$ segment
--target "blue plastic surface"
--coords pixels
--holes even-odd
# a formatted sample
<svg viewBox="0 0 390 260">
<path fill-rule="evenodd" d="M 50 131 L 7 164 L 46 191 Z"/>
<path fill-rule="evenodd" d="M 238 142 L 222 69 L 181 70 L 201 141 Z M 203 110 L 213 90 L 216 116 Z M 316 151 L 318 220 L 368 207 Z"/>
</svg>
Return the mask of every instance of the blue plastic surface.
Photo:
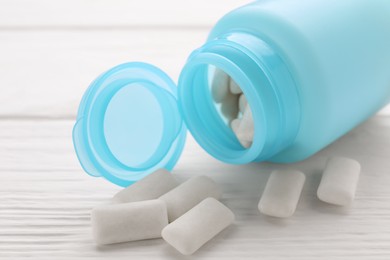
<svg viewBox="0 0 390 260">
<path fill-rule="evenodd" d="M 390 0 L 274 0 L 272 1 L 257 1 L 230 12 L 219 21 L 212 30 L 206 43 L 190 55 L 179 80 L 179 102 L 188 128 L 200 145 L 211 155 L 225 162 L 239 164 L 254 161 L 295 162 L 307 158 L 331 143 L 377 112 L 390 101 Z M 247 98 L 254 117 L 254 143 L 247 150 L 240 146 L 232 131 L 217 118 L 214 106 L 208 105 L 211 101 L 206 84 L 208 63 L 226 71 L 242 89 Z"/>
<path fill-rule="evenodd" d="M 118 66 L 104 73 L 93 82 L 85 94 L 80 105 L 77 121 L 73 131 L 73 139 L 77 155 L 85 171 L 93 176 L 102 176 L 114 183 L 123 186 L 127 186 L 157 169 L 161 168 L 172 169 L 180 156 L 185 142 L 186 128 L 181 118 L 177 105 L 176 86 L 167 75 L 155 67 L 144 63 L 127 63 Z"/>
<path fill-rule="evenodd" d="M 208 42 L 191 55 L 182 71 L 179 81 L 179 105 L 187 126 L 196 140 L 205 150 L 218 159 L 232 164 L 241 164 L 268 159 L 272 155 L 291 144 L 297 133 L 300 120 L 300 107 L 298 95 L 294 80 L 288 70 L 280 56 L 265 42 L 252 34 L 240 32 L 231 32 L 220 36 L 216 39 Z M 242 147 L 229 125 L 224 122 L 215 108 L 208 85 L 209 64 L 215 66 L 229 74 L 241 88 L 251 107 L 253 116 L 255 133 L 252 145 L 247 149 Z"/>
</svg>

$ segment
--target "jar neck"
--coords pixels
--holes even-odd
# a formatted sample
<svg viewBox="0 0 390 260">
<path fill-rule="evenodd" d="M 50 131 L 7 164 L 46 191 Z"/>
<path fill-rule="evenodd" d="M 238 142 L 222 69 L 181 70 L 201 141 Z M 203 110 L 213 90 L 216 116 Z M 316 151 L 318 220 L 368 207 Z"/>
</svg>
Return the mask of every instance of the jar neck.
<svg viewBox="0 0 390 260">
<path fill-rule="evenodd" d="M 196 140 L 209 154 L 222 161 L 235 164 L 239 164 L 266 160 L 292 144 L 298 131 L 300 118 L 300 105 L 296 86 L 287 66 L 274 48 L 258 37 L 248 33 L 238 32 L 232 32 L 209 41 L 204 45 L 192 53 L 183 69 L 179 79 L 179 106 L 188 128 Z M 215 109 L 214 103 L 210 94 L 208 76 L 210 64 L 228 73 L 241 88 L 251 108 L 254 122 L 254 136 L 252 145 L 246 149 L 241 146 L 231 129 L 221 120 Z"/>
</svg>

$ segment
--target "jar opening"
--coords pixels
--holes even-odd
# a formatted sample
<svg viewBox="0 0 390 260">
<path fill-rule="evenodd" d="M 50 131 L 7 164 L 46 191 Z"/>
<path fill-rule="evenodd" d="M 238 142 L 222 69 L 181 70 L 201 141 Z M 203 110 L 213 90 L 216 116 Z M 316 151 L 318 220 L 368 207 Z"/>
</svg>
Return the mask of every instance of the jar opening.
<svg viewBox="0 0 390 260">
<path fill-rule="evenodd" d="M 192 53 L 182 71 L 178 82 L 179 105 L 184 119 L 190 131 L 196 140 L 209 154 L 222 161 L 235 164 L 240 164 L 267 160 L 293 143 L 298 130 L 300 113 L 299 100 L 296 87 L 287 66 L 275 48 L 258 37 L 245 32 L 231 32 L 208 42 L 200 48 Z M 251 115 L 253 119 L 253 129 L 252 144 L 243 146 L 231 128 L 232 118 L 240 118 L 235 106 L 223 106 L 224 92 L 219 89 L 214 90 L 212 80 L 219 77 L 220 81 L 217 85 L 227 85 L 226 81 L 234 82 L 244 94 L 250 107 Z M 230 95 L 230 103 L 237 104 L 238 100 L 238 95 Z M 243 113 L 242 122 L 246 121 Z"/>
<path fill-rule="evenodd" d="M 256 92 L 251 82 L 237 65 L 220 56 L 211 54 L 206 58 L 207 62 L 202 62 L 202 58 L 198 57 L 197 62 L 190 65 L 184 70 L 180 78 L 179 97 L 182 113 L 189 129 L 196 140 L 205 150 L 218 159 L 226 162 L 239 164 L 254 161 L 262 148 L 264 141 L 264 135 L 259 133 L 265 131 L 261 105 L 256 96 Z M 237 132 L 232 129 L 232 123 L 236 120 L 242 120 L 243 113 L 239 111 L 239 99 L 241 94 L 233 94 L 229 89 L 229 81 L 234 81 L 248 101 L 253 112 L 252 105 L 256 103 L 258 108 L 252 117 L 256 117 L 260 120 L 253 119 L 253 127 L 252 140 L 244 142 L 238 138 Z"/>
</svg>

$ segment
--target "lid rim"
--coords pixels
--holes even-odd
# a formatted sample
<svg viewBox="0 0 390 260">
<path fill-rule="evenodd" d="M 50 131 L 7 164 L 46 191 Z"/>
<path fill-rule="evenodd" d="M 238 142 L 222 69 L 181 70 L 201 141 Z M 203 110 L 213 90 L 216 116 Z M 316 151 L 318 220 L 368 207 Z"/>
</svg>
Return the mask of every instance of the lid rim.
<svg viewBox="0 0 390 260">
<path fill-rule="evenodd" d="M 131 62 L 118 65 L 101 74 L 90 85 L 83 97 L 78 110 L 77 120 L 73 129 L 73 142 L 76 153 L 82 167 L 88 174 L 97 177 L 102 176 L 111 182 L 120 186 L 128 186 L 155 170 L 161 168 L 172 169 L 178 161 L 183 149 L 186 136 L 186 127 L 182 119 L 177 103 L 177 88 L 174 82 L 160 69 L 150 64 L 139 62 Z M 156 105 L 147 112 L 156 113 L 153 109 L 158 109 L 162 112 L 161 128 L 151 130 L 147 129 L 142 132 L 142 136 L 133 136 L 129 140 L 147 140 L 149 134 L 161 131 L 161 139 L 157 139 L 156 148 L 153 144 L 149 154 L 141 165 L 146 164 L 144 168 L 131 167 L 119 160 L 107 144 L 107 134 L 104 129 L 107 109 L 110 103 L 120 90 L 137 83 L 139 87 L 149 90 L 156 100 Z M 106 160 L 109 151 L 118 163 L 113 164 L 111 160 Z M 125 116 L 129 113 L 119 111 L 119 117 Z M 139 92 L 132 93 L 134 99 L 138 99 Z M 96 141 L 106 143 L 106 145 L 101 145 L 96 147 Z M 135 118 L 142 118 L 142 111 L 134 111 L 140 114 Z M 117 109 L 109 114 L 116 117 Z M 126 150 L 123 156 L 129 156 L 129 150 Z M 130 103 L 123 103 L 128 107 L 134 105 Z M 145 117 L 146 122 L 154 118 Z M 96 129 L 102 133 L 96 135 Z M 128 123 L 122 127 L 129 127 Z M 114 124 L 111 129 L 118 126 Z M 142 107 L 148 107 L 147 103 Z M 106 89 L 113 86 L 111 90 Z M 128 134 L 140 132 L 129 132 Z M 118 167 L 120 163 L 123 167 Z"/>
</svg>

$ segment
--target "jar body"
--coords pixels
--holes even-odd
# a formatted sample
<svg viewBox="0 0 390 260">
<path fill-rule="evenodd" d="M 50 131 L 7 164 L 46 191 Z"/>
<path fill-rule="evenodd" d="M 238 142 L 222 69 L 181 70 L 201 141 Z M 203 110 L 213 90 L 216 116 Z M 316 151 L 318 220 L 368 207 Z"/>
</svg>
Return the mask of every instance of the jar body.
<svg viewBox="0 0 390 260">
<path fill-rule="evenodd" d="M 294 162 L 307 158 L 337 139 L 378 111 L 390 102 L 390 1 L 384 0 L 341 0 L 297 0 L 293 1 L 275 0 L 274 1 L 256 2 L 233 11 L 221 19 L 209 34 L 209 42 L 229 32 L 244 31 L 253 34 L 271 44 L 276 49 L 288 68 L 296 84 L 300 103 L 300 117 L 299 128 L 293 143 L 266 160 L 277 162 Z M 282 84 L 276 88 L 283 88 Z"/>
</svg>

